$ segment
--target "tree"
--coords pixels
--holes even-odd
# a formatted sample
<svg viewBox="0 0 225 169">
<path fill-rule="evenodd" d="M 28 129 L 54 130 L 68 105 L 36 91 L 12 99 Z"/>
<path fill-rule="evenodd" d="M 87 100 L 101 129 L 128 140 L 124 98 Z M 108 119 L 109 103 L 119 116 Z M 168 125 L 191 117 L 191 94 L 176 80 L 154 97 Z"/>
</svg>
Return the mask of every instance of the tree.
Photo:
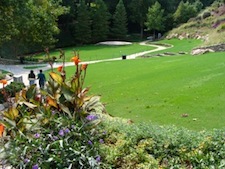
<svg viewBox="0 0 225 169">
<path fill-rule="evenodd" d="M 199 12 L 201 11 L 203 7 L 203 3 L 199 0 L 196 0 L 193 4 L 194 6 L 196 11 Z"/>
<path fill-rule="evenodd" d="M 91 40 L 91 22 L 90 13 L 88 9 L 88 6 L 86 5 L 84 0 L 82 0 L 77 9 L 77 19 L 75 25 L 75 40 L 80 44 L 85 44 L 90 42 Z"/>
<path fill-rule="evenodd" d="M 67 12 L 67 8 L 60 5 L 61 1 L 59 0 L 44 0 L 34 1 L 12 0 L 1 0 L 0 5 L 1 14 L 0 15 L 0 43 L 2 43 L 11 40 L 15 40 L 25 45 L 32 43 L 36 44 L 40 44 L 42 46 L 48 46 L 54 43 L 56 40 L 54 37 L 55 34 L 59 33 L 57 22 L 58 17 L 63 14 Z"/>
<path fill-rule="evenodd" d="M 17 31 L 15 24 L 13 21 L 13 10 L 14 10 L 12 5 L 13 3 L 9 0 L 3 0 L 1 1 L 0 2 L 0 45 L 4 42 L 9 41 L 13 35 L 15 35 Z"/>
<path fill-rule="evenodd" d="M 163 31 L 164 29 L 164 25 L 163 23 L 165 19 L 163 16 L 164 15 L 164 11 L 161 7 L 160 3 L 157 1 L 156 0 L 155 4 L 150 7 L 149 7 L 147 15 L 147 22 L 146 20 L 145 24 L 147 28 L 147 30 L 153 30 L 154 32 L 154 39 L 155 37 L 155 31 Z"/>
<path fill-rule="evenodd" d="M 108 36 L 109 32 L 109 21 L 110 13 L 108 11 L 107 7 L 103 1 L 104 0 L 96 0 L 92 7 L 92 40 L 95 42 L 103 41 L 104 39 L 105 41 Z"/>
<path fill-rule="evenodd" d="M 176 12 L 174 14 L 174 20 L 176 24 L 184 23 L 186 22 L 192 17 L 196 16 L 197 12 L 197 11 L 196 7 L 192 4 L 191 5 L 188 1 L 185 3 L 184 4 L 183 0 L 179 3 L 179 7 L 178 5 Z"/>
<path fill-rule="evenodd" d="M 130 18 L 134 23 L 138 23 L 140 27 L 140 35 L 142 39 L 143 37 L 144 23 L 146 20 L 146 13 L 148 12 L 148 8 L 152 2 L 152 0 L 132 0 L 129 6 L 129 8 L 131 12 Z"/>
<path fill-rule="evenodd" d="M 124 5 L 123 0 L 119 0 L 118 4 L 117 4 L 115 12 L 113 16 L 113 23 L 111 32 L 113 37 L 117 39 L 125 39 L 125 38 L 127 34 L 127 15 L 126 10 Z"/>
</svg>

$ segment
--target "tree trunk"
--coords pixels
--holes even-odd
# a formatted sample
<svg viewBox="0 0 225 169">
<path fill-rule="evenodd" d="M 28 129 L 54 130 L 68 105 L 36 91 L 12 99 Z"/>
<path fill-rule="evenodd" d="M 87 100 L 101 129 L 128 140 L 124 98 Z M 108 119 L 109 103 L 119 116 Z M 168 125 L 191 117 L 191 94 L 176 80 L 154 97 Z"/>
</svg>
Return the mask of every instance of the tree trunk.
<svg viewBox="0 0 225 169">
<path fill-rule="evenodd" d="M 140 36 L 142 40 L 143 38 L 143 26 L 142 24 L 140 30 L 141 28 L 140 32 Z"/>
<path fill-rule="evenodd" d="M 157 31 L 153 30 L 153 40 L 157 39 L 156 38 L 156 34 L 154 33 Z"/>
</svg>

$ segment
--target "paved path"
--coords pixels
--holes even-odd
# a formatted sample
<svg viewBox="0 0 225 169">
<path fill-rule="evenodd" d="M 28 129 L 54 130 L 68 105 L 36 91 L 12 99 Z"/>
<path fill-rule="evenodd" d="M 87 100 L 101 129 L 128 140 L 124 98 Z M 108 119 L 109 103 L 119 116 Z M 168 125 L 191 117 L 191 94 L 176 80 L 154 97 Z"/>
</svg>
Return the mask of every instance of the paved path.
<svg viewBox="0 0 225 169">
<path fill-rule="evenodd" d="M 28 76 L 28 75 L 30 71 L 29 69 L 24 69 L 24 67 L 32 66 L 36 66 L 40 65 L 41 66 L 46 66 L 44 67 L 39 68 L 43 70 L 43 71 L 46 70 L 50 69 L 50 65 L 48 64 L 35 64 L 29 65 L 25 64 L 21 65 L 1 65 L 0 63 L 0 70 L 5 70 L 10 72 L 14 74 L 14 77 L 18 77 L 22 76 L 22 79 L 25 85 L 27 86 L 29 85 Z M 126 59 L 134 59 L 137 57 L 150 53 L 166 49 L 169 47 L 160 46 L 158 45 L 146 44 L 147 41 L 143 41 L 145 42 L 141 42 L 140 45 L 146 45 L 151 46 L 157 48 L 152 50 L 129 55 L 126 56 Z M 90 64 L 104 62 L 113 61 L 122 60 L 122 57 L 118 58 L 99 60 L 83 62 L 81 63 L 86 63 Z M 53 67 L 56 68 L 60 65 L 62 65 L 62 63 L 54 63 Z M 70 62 L 69 62 L 64 65 L 66 66 L 71 66 L 75 64 L 71 62 Z M 34 69 L 34 73 L 37 75 L 39 73 L 39 69 Z M 2 87 L 0 84 L 0 88 Z M 9 81 L 13 81 L 13 78 L 12 80 Z"/>
</svg>

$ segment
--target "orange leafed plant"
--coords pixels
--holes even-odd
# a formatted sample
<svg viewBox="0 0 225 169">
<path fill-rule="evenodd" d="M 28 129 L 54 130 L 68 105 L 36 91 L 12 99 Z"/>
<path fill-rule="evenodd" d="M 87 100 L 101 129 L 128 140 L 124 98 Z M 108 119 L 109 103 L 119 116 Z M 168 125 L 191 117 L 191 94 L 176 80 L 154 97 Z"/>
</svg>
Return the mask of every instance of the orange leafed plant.
<svg viewBox="0 0 225 169">
<path fill-rule="evenodd" d="M 71 60 L 76 64 L 74 65 L 78 65 L 80 61 L 79 57 L 78 56 L 74 56 Z"/>
<path fill-rule="evenodd" d="M 3 85 L 7 84 L 7 80 L 3 79 L 1 81 L 0 79 L 0 83 L 4 84 Z"/>
<path fill-rule="evenodd" d="M 88 65 L 89 64 L 82 64 L 81 66 L 81 70 L 86 70 L 86 69 Z"/>
<path fill-rule="evenodd" d="M 4 125 L 2 124 L 0 124 L 0 137 L 2 137 L 4 130 Z"/>
<path fill-rule="evenodd" d="M 57 69 L 58 72 L 62 72 L 63 66 L 59 66 Z"/>
</svg>

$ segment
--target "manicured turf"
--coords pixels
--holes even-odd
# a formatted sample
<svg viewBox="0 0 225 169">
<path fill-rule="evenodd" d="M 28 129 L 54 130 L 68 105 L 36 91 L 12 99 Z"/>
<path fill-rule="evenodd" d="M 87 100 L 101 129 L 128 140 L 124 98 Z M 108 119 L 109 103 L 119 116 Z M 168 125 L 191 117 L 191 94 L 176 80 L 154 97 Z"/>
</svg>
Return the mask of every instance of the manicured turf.
<svg viewBox="0 0 225 169">
<path fill-rule="evenodd" d="M 91 86 L 91 94 L 102 94 L 102 100 L 106 105 L 107 112 L 114 116 L 129 118 L 135 122 L 148 121 L 161 125 L 167 124 L 180 126 L 195 130 L 200 130 L 218 128 L 224 127 L 225 115 L 225 109 L 224 105 L 225 99 L 225 52 L 219 53 L 211 53 L 199 56 L 184 55 L 163 57 L 158 57 L 130 60 L 126 60 L 93 64 L 88 66 L 86 82 L 86 86 Z M 76 67 L 67 67 L 68 78 L 74 73 Z M 199 41 L 196 41 L 191 44 L 199 44 Z"/>
<path fill-rule="evenodd" d="M 127 55 L 145 51 L 148 51 L 154 49 L 154 48 L 150 46 L 146 46 L 140 45 L 137 43 L 133 43 L 132 45 L 118 46 L 98 45 L 90 45 L 63 49 L 65 53 L 66 57 L 66 61 L 68 61 L 69 62 L 74 55 L 74 52 L 78 50 L 82 60 L 83 61 L 99 60 L 106 59 L 110 59 L 115 58 L 122 57 L 122 55 Z M 57 51 L 53 52 L 51 52 L 51 56 L 59 56 L 59 52 Z M 35 57 L 42 58 L 43 58 L 44 53 L 40 55 L 39 55 Z M 60 61 L 59 58 L 58 61 Z"/>
<path fill-rule="evenodd" d="M 166 44 L 171 44 L 174 46 L 171 48 L 169 48 L 165 50 L 158 52 L 151 53 L 153 54 L 157 53 L 170 52 L 189 52 L 194 48 L 200 46 L 203 42 L 201 40 L 191 39 L 185 39 L 181 40 L 177 39 L 169 39 L 171 40 L 166 39 L 165 40 L 157 41 L 158 42 L 154 42 L 151 44 L 157 43 L 155 44 L 159 43 Z"/>
<path fill-rule="evenodd" d="M 102 100 L 106 105 L 107 112 L 112 115 L 131 119 L 135 122 L 150 122 L 162 125 L 174 125 L 195 130 L 211 130 L 214 128 L 221 128 L 225 127 L 224 123 L 225 119 L 225 108 L 224 104 L 225 100 L 225 55 L 222 53 L 211 53 L 199 56 L 183 55 L 160 57 L 144 58 L 146 59 L 125 60 L 110 62 L 106 62 L 89 65 L 87 71 L 86 86 L 91 86 L 91 94 L 97 94 L 102 95 Z M 169 42 L 178 46 L 166 50 L 172 52 L 184 51 L 189 52 L 194 46 L 199 45 L 202 41 L 190 40 L 170 40 Z M 67 67 L 67 78 L 73 75 L 76 67 Z"/>
<path fill-rule="evenodd" d="M 92 86 L 91 90 L 93 94 L 98 94 L 102 95 L 102 101 L 106 103 L 107 111 L 114 116 L 129 118 L 137 122 L 144 121 L 151 121 L 160 124 L 173 124 L 197 130 L 217 128 L 224 128 L 225 114 L 225 109 L 224 105 L 225 99 L 225 53 L 216 53 L 199 56 L 175 56 L 159 58 L 143 59 L 124 61 L 113 62 L 89 65 L 86 84 Z"/>
</svg>

